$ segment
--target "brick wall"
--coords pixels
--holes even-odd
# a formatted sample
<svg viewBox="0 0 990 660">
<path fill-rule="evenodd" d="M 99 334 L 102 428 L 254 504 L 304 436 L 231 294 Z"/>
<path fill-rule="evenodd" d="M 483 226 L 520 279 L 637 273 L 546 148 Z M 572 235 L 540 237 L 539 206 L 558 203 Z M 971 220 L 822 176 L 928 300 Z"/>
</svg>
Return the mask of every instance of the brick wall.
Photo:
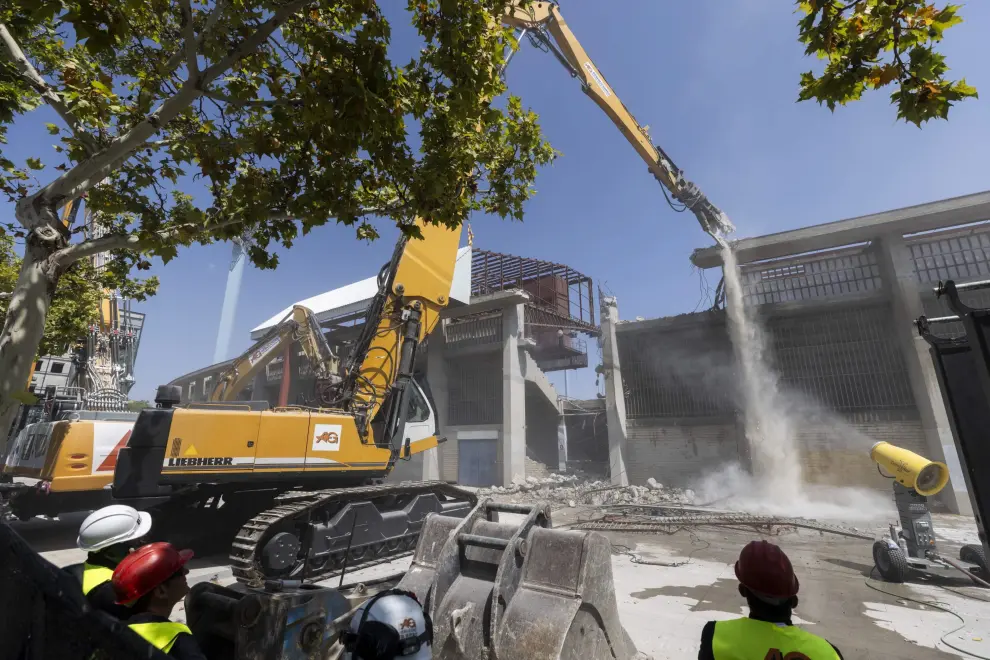
<svg viewBox="0 0 990 660">
<path fill-rule="evenodd" d="M 873 443 L 883 441 L 911 450 L 923 456 L 927 454 L 924 433 L 919 420 L 899 420 L 867 421 L 850 421 L 844 425 L 815 427 L 810 426 L 799 429 L 797 435 L 804 459 L 805 479 L 810 482 L 840 486 L 866 487 L 886 491 L 890 490 L 890 481 L 878 473 L 876 464 L 870 459 L 869 452 Z"/>
</svg>

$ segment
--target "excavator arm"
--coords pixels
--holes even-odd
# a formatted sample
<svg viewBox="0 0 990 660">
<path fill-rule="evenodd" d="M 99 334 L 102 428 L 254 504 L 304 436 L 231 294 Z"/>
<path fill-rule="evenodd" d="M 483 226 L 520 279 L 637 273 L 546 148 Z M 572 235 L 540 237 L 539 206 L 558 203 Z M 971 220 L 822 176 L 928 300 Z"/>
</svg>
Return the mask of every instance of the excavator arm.
<svg viewBox="0 0 990 660">
<path fill-rule="evenodd" d="M 414 223 L 423 238 L 417 239 L 400 236 L 390 261 L 383 268 L 379 276 L 379 290 L 369 306 L 362 332 L 355 344 L 345 368 L 338 400 L 329 402 L 354 414 L 359 432 L 367 438 L 370 424 L 384 405 L 384 427 L 377 445 L 391 447 L 396 457 L 399 446 L 395 441 L 407 417 L 414 364 L 418 346 L 436 326 L 441 311 L 447 306 L 461 232 L 460 227 L 452 229 L 418 220 Z"/>
<path fill-rule="evenodd" d="M 682 173 L 660 147 L 653 144 L 646 128 L 639 124 L 592 61 L 564 20 L 556 4 L 551 2 L 530 2 L 510 0 L 501 19 L 504 25 L 520 30 L 519 38 L 527 35 L 535 45 L 551 52 L 573 76 L 582 81 L 582 88 L 610 118 L 646 163 L 650 171 L 674 198 L 695 214 L 704 231 L 713 236 L 733 232 L 734 227 L 725 214 L 713 204 L 695 184 L 684 178 Z"/>
<path fill-rule="evenodd" d="M 255 376 L 257 372 L 269 363 L 288 342 L 298 341 L 312 366 L 318 380 L 330 380 L 337 376 L 338 368 L 338 361 L 327 342 L 312 312 L 304 306 L 295 305 L 290 313 L 262 338 L 237 358 L 229 368 L 221 375 L 208 400 L 212 402 L 221 402 L 233 400 Z"/>
</svg>

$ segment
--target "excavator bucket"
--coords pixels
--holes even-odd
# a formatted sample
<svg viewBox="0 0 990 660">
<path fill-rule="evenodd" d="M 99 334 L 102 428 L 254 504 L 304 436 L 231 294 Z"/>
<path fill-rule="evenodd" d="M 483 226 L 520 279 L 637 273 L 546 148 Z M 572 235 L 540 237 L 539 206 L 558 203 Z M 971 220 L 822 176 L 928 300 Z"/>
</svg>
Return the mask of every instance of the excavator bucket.
<svg viewBox="0 0 990 660">
<path fill-rule="evenodd" d="M 435 514 L 427 518 L 410 568 L 397 587 L 416 593 L 433 620 L 434 634 L 433 657 L 443 660 L 518 660 L 574 660 L 592 658 L 632 659 L 636 650 L 619 622 L 612 575 L 610 543 L 602 534 L 552 529 L 549 504 L 501 504 L 485 499 L 463 520 Z M 522 516 L 521 522 L 500 522 L 500 513 Z"/>
</svg>

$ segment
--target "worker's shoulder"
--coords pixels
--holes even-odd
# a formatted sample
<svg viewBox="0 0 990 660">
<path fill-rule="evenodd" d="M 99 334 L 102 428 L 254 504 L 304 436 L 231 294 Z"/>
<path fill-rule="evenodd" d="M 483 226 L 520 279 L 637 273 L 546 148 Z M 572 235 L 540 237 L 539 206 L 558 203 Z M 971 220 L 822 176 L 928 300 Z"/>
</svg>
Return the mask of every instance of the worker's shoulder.
<svg viewBox="0 0 990 660">
<path fill-rule="evenodd" d="M 699 647 L 698 660 L 714 660 L 713 649 L 713 643 L 716 621 L 712 620 L 705 623 L 702 629 L 701 638 Z"/>
</svg>

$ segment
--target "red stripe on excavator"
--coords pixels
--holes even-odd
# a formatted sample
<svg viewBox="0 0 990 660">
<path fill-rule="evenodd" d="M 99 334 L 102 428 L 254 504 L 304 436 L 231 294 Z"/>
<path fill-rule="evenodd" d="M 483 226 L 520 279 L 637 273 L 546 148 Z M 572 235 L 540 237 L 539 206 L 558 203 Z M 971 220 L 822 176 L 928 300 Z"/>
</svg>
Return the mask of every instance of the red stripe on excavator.
<svg viewBox="0 0 990 660">
<path fill-rule="evenodd" d="M 115 470 L 119 450 L 126 445 L 131 435 L 132 430 L 128 430 L 110 453 L 102 463 L 97 467 L 96 472 L 111 471 Z"/>
</svg>

